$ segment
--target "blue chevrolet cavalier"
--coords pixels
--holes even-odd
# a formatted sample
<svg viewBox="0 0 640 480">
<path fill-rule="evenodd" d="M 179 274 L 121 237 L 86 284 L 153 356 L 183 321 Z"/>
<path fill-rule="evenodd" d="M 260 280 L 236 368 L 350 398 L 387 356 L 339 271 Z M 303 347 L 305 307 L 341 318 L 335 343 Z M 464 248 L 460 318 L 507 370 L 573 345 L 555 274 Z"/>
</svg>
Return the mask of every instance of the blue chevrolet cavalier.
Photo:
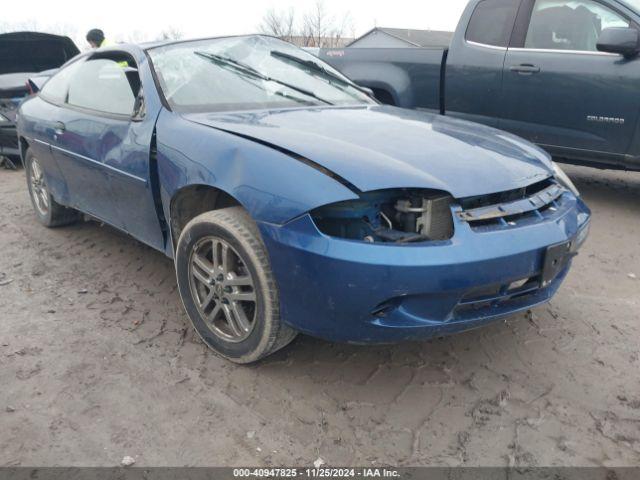
<svg viewBox="0 0 640 480">
<path fill-rule="evenodd" d="M 85 214 L 120 229 L 174 259 L 180 295 L 196 331 L 215 352 L 237 363 L 252 363 L 287 345 L 300 332 L 331 340 L 358 343 L 381 343 L 428 338 L 471 329 L 550 300 L 567 274 L 571 260 L 588 235 L 590 213 L 570 180 L 542 150 L 516 137 L 494 129 L 439 116 L 378 105 L 366 92 L 322 61 L 289 44 L 270 37 L 248 36 L 138 46 L 120 45 L 87 53 L 70 61 L 19 109 L 18 131 L 30 195 L 38 219 L 47 227 L 67 225 Z"/>
</svg>

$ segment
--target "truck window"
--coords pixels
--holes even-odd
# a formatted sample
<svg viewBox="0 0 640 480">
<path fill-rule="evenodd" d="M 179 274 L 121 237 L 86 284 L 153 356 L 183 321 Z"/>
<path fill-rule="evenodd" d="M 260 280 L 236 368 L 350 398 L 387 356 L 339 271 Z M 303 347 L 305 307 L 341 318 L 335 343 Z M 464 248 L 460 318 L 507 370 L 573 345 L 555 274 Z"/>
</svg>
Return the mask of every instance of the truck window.
<svg viewBox="0 0 640 480">
<path fill-rule="evenodd" d="M 596 52 L 598 39 L 603 29 L 614 27 L 629 27 L 631 23 L 619 14 L 601 4 L 591 0 L 536 0 L 533 11 L 525 43 L 525 48 L 532 49 L 540 49 Z"/>
<path fill-rule="evenodd" d="M 518 9 L 519 1 L 515 0 L 483 0 L 476 7 L 469 22 L 465 37 L 467 41 L 490 46 L 507 47 L 510 39 Z"/>
</svg>

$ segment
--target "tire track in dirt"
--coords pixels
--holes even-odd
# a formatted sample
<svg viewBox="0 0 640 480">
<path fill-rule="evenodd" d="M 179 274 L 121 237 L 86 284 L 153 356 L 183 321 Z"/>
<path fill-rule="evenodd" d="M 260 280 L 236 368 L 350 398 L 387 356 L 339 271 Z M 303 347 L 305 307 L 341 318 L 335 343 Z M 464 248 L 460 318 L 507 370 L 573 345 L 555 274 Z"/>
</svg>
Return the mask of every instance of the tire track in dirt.
<svg viewBox="0 0 640 480">
<path fill-rule="evenodd" d="M 0 288 L 0 384 L 7 387 L 0 390 L 0 464 L 47 465 L 116 465 L 124 455 L 135 456 L 138 465 L 248 465 L 310 464 L 320 456 L 330 464 L 533 465 L 637 465 L 640 460 L 640 380 L 636 374 L 640 366 L 640 283 L 628 274 L 640 275 L 640 175 L 568 167 L 594 213 L 592 235 L 563 288 L 552 304 L 473 332 L 433 341 L 390 346 L 362 347 L 333 344 L 305 337 L 256 366 L 239 367 L 213 356 L 193 334 L 177 294 L 172 261 L 113 229 L 92 222 L 49 231 L 37 224 L 25 192 L 23 172 L 0 172 L 0 277 L 14 280 Z"/>
</svg>

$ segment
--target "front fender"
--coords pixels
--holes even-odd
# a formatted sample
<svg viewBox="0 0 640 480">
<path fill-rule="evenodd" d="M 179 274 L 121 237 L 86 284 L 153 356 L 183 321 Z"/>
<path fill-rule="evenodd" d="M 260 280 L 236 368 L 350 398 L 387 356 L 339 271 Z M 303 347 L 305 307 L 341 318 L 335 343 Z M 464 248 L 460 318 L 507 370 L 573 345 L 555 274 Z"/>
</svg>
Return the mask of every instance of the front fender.
<svg viewBox="0 0 640 480">
<path fill-rule="evenodd" d="M 256 221 L 281 225 L 319 206 L 341 201 L 358 198 L 356 193 L 334 179 L 329 174 L 313 168 L 292 156 L 265 145 L 216 129 L 191 122 L 176 114 L 163 109 L 157 123 L 157 146 L 158 174 L 165 214 L 169 219 L 167 210 L 172 198 L 180 189 L 192 185 L 207 185 L 220 189 L 234 198 L 245 208 Z"/>
</svg>

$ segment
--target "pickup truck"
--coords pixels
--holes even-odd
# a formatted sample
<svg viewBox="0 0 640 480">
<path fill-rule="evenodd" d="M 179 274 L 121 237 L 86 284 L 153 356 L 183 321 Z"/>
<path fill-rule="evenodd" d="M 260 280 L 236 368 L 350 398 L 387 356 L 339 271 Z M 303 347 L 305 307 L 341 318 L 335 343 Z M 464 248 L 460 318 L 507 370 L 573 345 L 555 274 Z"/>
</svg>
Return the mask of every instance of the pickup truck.
<svg viewBox="0 0 640 480">
<path fill-rule="evenodd" d="M 420 109 L 485 124 L 519 135 L 546 149 L 556 160 L 605 168 L 640 169 L 640 0 L 471 0 L 465 9 L 449 48 L 361 48 L 323 49 L 318 56 L 356 82 L 370 89 L 381 102 L 408 108 Z"/>
</svg>

